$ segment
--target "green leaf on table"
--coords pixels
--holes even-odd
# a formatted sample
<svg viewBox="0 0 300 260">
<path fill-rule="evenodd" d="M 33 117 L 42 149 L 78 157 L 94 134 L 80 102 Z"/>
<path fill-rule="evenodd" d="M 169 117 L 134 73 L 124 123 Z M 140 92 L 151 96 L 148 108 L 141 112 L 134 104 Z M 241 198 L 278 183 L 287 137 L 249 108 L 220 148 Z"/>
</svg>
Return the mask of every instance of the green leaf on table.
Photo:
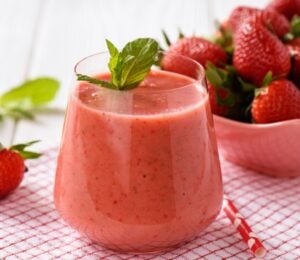
<svg viewBox="0 0 300 260">
<path fill-rule="evenodd" d="M 29 107 L 35 107 L 40 106 L 46 104 L 54 99 L 59 88 L 59 83 L 57 80 L 50 78 L 45 77 L 39 78 L 33 80 L 29 80 L 3 94 L 0 98 L 0 106 L 5 107 L 19 107 L 19 106 L 28 108 Z"/>
<path fill-rule="evenodd" d="M 56 95 L 59 88 L 59 82 L 53 78 L 45 77 L 35 79 L 26 81 L 22 84 L 18 86 L 13 88 L 5 93 L 0 97 L 0 112 L 2 117 L 6 115 L 12 117 L 16 119 L 24 118 L 33 119 L 33 113 L 30 111 L 33 109 L 47 104 L 54 99 Z"/>
<path fill-rule="evenodd" d="M 87 81 L 93 84 L 96 84 L 104 87 L 121 90 L 128 90 L 137 87 L 142 80 L 146 77 L 150 70 L 152 65 L 156 64 L 159 59 L 159 44 L 154 39 L 148 38 L 139 38 L 135 40 L 126 44 L 124 48 L 119 52 L 117 48 L 107 39 L 106 42 L 109 52 L 111 56 L 108 65 L 108 67 L 111 73 L 111 82 L 99 80 L 86 75 L 78 74 L 76 79 Z"/>
</svg>

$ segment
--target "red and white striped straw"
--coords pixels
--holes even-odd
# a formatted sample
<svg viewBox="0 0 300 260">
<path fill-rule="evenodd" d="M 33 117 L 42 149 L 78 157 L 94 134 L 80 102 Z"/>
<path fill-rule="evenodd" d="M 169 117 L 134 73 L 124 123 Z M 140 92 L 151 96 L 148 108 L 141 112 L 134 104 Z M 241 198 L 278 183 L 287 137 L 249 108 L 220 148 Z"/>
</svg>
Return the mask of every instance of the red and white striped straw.
<svg viewBox="0 0 300 260">
<path fill-rule="evenodd" d="M 238 211 L 231 200 L 230 200 L 225 196 L 224 195 L 223 208 L 223 209 L 227 216 L 238 231 L 242 237 L 244 241 L 248 246 L 254 255 L 256 257 L 260 257 L 258 258 L 264 257 L 266 253 L 266 249 L 265 248 L 247 223 L 246 221 Z"/>
</svg>

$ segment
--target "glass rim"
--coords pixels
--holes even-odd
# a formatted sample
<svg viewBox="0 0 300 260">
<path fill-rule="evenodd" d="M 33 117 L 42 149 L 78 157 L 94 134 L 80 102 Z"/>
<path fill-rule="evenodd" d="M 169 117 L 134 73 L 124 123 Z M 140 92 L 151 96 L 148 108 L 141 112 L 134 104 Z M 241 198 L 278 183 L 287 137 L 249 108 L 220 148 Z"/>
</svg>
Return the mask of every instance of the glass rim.
<svg viewBox="0 0 300 260">
<path fill-rule="evenodd" d="M 157 90 L 152 90 L 152 92 L 170 92 L 185 88 L 186 88 L 192 85 L 195 86 L 195 83 L 199 86 L 207 93 L 204 94 L 208 95 L 208 93 L 204 67 L 198 62 L 195 60 L 189 57 L 180 54 L 174 53 L 171 54 L 174 55 L 178 57 L 180 57 L 193 63 L 199 68 L 199 76 L 198 78 L 194 78 L 177 72 L 172 71 L 164 70 L 159 67 L 159 71 L 168 72 L 187 77 L 193 80 L 193 82 L 186 84 L 183 85 L 175 88 L 162 90 L 156 89 Z M 80 73 L 79 68 L 80 65 L 92 58 L 95 57 L 103 55 L 107 55 L 110 53 L 107 51 L 103 51 L 95 53 L 94 53 L 90 55 L 86 56 L 78 61 L 73 68 L 75 75 Z M 159 53 L 168 53 L 165 51 L 159 51 Z M 205 84 L 206 85 L 201 84 L 204 80 Z M 89 76 L 93 76 L 94 75 L 90 75 L 86 74 Z M 109 90 L 114 90 L 115 92 L 115 89 L 111 89 Z"/>
</svg>

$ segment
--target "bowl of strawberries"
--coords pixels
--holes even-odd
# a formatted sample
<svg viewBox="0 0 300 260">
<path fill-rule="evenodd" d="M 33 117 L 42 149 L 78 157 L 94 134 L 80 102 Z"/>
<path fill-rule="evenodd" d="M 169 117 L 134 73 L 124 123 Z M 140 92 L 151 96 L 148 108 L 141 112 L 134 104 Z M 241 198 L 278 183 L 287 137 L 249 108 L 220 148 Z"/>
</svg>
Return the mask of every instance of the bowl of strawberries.
<svg viewBox="0 0 300 260">
<path fill-rule="evenodd" d="M 214 117 L 216 133 L 218 141 L 219 151 L 224 158 L 237 164 L 254 170 L 261 173 L 278 177 L 289 177 L 300 176 L 300 18 L 300 0 L 273 0 L 263 9 L 241 6 L 234 9 L 227 20 L 218 26 L 218 30 L 210 40 L 196 36 L 188 37 L 184 36 L 170 46 L 165 56 L 171 51 L 195 59 L 205 67 L 211 107 Z M 191 76 L 187 69 L 162 63 L 163 68 Z"/>
</svg>

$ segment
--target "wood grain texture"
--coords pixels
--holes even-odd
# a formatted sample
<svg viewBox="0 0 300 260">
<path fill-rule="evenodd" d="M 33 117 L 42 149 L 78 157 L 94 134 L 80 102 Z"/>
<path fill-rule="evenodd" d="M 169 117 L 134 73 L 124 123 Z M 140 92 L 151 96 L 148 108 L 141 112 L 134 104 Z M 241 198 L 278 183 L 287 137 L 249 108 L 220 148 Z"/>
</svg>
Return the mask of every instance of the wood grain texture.
<svg viewBox="0 0 300 260">
<path fill-rule="evenodd" d="M 22 82 L 27 76 L 27 70 L 31 57 L 31 52 L 35 40 L 34 36 L 36 28 L 35 23 L 39 12 L 40 4 L 39 0 L 28 0 L 24 1 L 12 0 L 1 0 L 0 31 L 0 93 L 2 93 L 6 90 Z M 7 119 L 0 123 L 0 141 L 6 145 L 10 144 L 13 140 L 15 128 L 15 123 L 12 119 Z"/>
</svg>

